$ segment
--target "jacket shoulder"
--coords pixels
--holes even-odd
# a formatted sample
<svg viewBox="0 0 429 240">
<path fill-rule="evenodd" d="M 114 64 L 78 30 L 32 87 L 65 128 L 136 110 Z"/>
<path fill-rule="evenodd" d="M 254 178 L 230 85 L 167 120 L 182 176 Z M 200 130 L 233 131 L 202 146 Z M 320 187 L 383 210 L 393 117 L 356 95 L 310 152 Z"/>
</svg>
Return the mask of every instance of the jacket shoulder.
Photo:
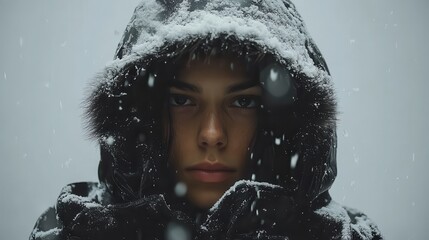
<svg viewBox="0 0 429 240">
<path fill-rule="evenodd" d="M 71 200 L 84 198 L 90 200 L 94 199 L 99 200 L 103 197 L 101 193 L 104 193 L 104 189 L 97 183 L 91 182 L 79 182 L 66 185 L 60 192 L 59 197 L 57 201 L 57 205 L 50 207 L 44 212 L 41 215 L 37 220 L 31 233 L 29 239 L 32 240 L 59 240 L 68 239 L 65 232 L 67 232 L 64 227 L 62 220 L 59 215 L 60 210 L 58 210 L 58 200 L 61 204 L 67 200 Z"/>
<path fill-rule="evenodd" d="M 325 239 L 340 239 L 363 240 L 377 240 L 384 239 L 376 224 L 364 213 L 356 209 L 340 205 L 334 201 L 332 201 L 325 206 L 315 210 L 312 218 L 313 226 L 315 226 L 320 235 L 330 237 Z"/>
<path fill-rule="evenodd" d="M 61 233 L 62 227 L 60 223 L 57 218 L 56 211 L 55 207 L 51 207 L 41 214 L 41 215 L 36 222 L 32 232 L 29 239 L 32 240 L 61 240 Z"/>
<path fill-rule="evenodd" d="M 343 207 L 347 213 L 350 218 L 350 223 L 351 231 L 353 235 L 353 239 L 383 239 L 383 237 L 377 226 L 367 215 L 360 211 L 356 209 L 344 206 Z"/>
</svg>

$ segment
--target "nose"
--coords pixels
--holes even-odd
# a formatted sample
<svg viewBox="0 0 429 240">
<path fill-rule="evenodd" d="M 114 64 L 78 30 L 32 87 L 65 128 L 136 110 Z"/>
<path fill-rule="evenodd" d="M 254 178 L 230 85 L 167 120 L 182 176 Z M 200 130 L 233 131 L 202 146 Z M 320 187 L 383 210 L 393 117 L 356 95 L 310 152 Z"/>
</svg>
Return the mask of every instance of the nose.
<svg viewBox="0 0 429 240">
<path fill-rule="evenodd" d="M 207 148 L 211 147 L 220 149 L 224 148 L 227 144 L 227 136 L 224 125 L 221 118 L 220 114 L 214 111 L 206 113 L 201 122 L 201 123 L 198 135 L 198 143 L 200 147 Z"/>
</svg>

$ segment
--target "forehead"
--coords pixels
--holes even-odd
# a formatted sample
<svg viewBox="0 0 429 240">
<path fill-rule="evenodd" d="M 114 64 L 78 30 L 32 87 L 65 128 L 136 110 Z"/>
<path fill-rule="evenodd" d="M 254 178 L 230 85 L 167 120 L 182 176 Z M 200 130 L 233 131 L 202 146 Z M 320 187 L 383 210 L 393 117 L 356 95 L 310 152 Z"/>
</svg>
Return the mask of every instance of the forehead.
<svg viewBox="0 0 429 240">
<path fill-rule="evenodd" d="M 241 82 L 250 81 L 251 79 L 245 68 L 241 62 L 235 59 L 223 57 L 217 57 L 215 58 L 208 58 L 201 60 L 193 60 L 187 61 L 187 63 L 183 65 L 179 72 L 179 81 L 197 84 L 198 85 L 204 84 L 209 81 L 216 80 L 217 85 L 222 83 L 226 85 Z"/>
</svg>

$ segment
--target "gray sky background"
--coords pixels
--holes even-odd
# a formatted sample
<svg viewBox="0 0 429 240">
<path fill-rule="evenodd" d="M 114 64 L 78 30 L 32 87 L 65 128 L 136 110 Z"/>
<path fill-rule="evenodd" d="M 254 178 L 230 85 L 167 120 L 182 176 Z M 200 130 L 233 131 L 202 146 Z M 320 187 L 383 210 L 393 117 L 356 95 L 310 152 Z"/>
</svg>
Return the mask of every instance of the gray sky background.
<svg viewBox="0 0 429 240">
<path fill-rule="evenodd" d="M 429 126 L 429 100 L 427 75 L 429 50 L 428 10 L 429 2 L 424 0 L 358 0 L 296 0 L 295 4 L 303 16 L 309 30 L 325 57 L 335 81 L 336 92 L 339 100 L 338 157 L 339 175 L 331 191 L 337 202 L 363 210 L 377 223 L 387 239 L 427 239 L 426 229 L 429 218 L 428 196 L 429 170 Z M 113 56 L 116 46 L 135 6 L 140 1 L 66 0 L 0 0 L 0 172 L 0 239 L 27 239 L 37 218 L 46 208 L 54 203 L 61 187 L 72 182 L 97 180 L 98 150 L 96 143 L 88 140 L 82 119 L 82 104 L 89 82 Z"/>
</svg>

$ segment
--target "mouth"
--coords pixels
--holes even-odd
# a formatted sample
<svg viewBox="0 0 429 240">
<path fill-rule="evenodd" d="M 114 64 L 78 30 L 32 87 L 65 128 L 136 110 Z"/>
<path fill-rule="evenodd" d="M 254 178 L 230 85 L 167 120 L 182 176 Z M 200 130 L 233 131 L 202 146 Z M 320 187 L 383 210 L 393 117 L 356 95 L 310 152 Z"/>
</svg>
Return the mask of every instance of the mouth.
<svg viewBox="0 0 429 240">
<path fill-rule="evenodd" d="M 199 163 L 187 168 L 186 169 L 186 170 L 195 180 L 206 183 L 220 183 L 225 181 L 229 179 L 233 176 L 236 171 L 235 169 L 231 168 L 219 163 L 211 163 L 204 161 L 206 162 Z"/>
</svg>

